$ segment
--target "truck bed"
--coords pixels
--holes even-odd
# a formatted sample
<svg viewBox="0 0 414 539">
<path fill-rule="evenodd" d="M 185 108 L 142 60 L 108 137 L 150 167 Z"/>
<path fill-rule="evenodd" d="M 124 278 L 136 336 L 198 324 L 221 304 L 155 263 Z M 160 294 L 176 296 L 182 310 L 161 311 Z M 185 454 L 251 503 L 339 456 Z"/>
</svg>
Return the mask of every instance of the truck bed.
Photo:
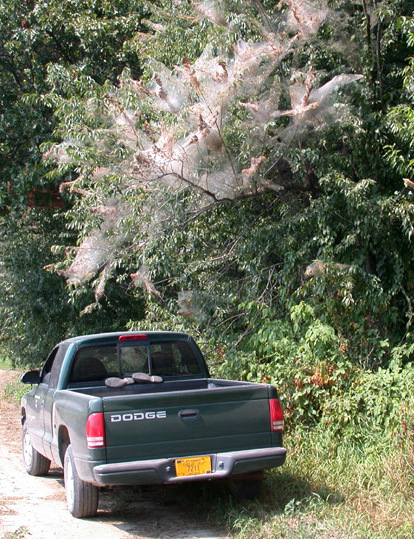
<svg viewBox="0 0 414 539">
<path fill-rule="evenodd" d="M 68 394 L 78 394 L 80 399 L 91 409 L 98 400 L 104 415 L 105 429 L 105 456 L 107 461 L 112 463 L 151 459 L 205 455 L 219 452 L 276 447 L 281 445 L 281 432 L 271 432 L 270 421 L 269 399 L 276 398 L 276 391 L 273 386 L 265 384 L 205 378 L 201 379 L 169 380 L 160 383 L 134 384 L 115 389 L 102 385 L 71 388 L 61 391 L 59 397 L 64 403 L 75 402 Z"/>
<path fill-rule="evenodd" d="M 92 396 L 103 397 L 120 397 L 126 395 L 143 395 L 155 393 L 176 392 L 206 389 L 218 389 L 237 388 L 254 385 L 259 386 L 261 385 L 248 382 L 231 381 L 215 379 L 205 379 L 167 380 L 161 383 L 139 384 L 133 384 L 118 388 L 111 388 L 100 384 L 96 385 L 85 384 L 72 387 L 67 389 L 76 393 L 81 393 Z"/>
</svg>

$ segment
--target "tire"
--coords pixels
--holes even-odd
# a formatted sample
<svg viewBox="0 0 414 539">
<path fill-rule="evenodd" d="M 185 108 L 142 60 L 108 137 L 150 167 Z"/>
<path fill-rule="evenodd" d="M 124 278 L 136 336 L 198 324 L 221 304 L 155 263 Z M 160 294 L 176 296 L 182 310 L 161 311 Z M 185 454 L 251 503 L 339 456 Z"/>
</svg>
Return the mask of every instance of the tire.
<svg viewBox="0 0 414 539">
<path fill-rule="evenodd" d="M 38 452 L 33 446 L 31 441 L 31 437 L 28 431 L 26 424 L 24 422 L 22 433 L 22 455 L 25 468 L 28 474 L 35 476 L 42 476 L 47 474 L 51 465 L 51 461 Z"/>
<path fill-rule="evenodd" d="M 263 479 L 230 479 L 228 484 L 230 492 L 236 499 L 244 499 L 253 500 L 258 498 L 261 496 L 263 489 Z"/>
<path fill-rule="evenodd" d="M 76 468 L 71 445 L 69 445 L 65 453 L 64 462 L 64 481 L 67 503 L 69 511 L 75 518 L 86 518 L 95 516 L 97 512 L 99 497 L 99 488 L 93 484 L 85 482 L 79 478 Z"/>
</svg>

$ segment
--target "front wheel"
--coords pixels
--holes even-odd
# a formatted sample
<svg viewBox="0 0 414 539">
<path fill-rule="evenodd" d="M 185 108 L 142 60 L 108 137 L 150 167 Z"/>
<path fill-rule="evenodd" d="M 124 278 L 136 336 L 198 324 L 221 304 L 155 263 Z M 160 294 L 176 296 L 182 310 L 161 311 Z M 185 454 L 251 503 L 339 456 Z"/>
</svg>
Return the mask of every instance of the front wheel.
<svg viewBox="0 0 414 539">
<path fill-rule="evenodd" d="M 94 485 L 81 480 L 77 472 L 74 459 L 71 445 L 69 445 L 66 451 L 64 461 L 64 481 L 67 503 L 69 511 L 75 518 L 86 518 L 95 516 L 97 511 L 99 498 L 99 488 Z"/>
<path fill-rule="evenodd" d="M 28 431 L 26 424 L 24 423 L 23 427 L 22 436 L 22 453 L 24 465 L 26 470 L 28 474 L 35 476 L 42 476 L 47 474 L 51 465 L 51 461 L 38 452 L 33 446 L 31 441 L 31 437 Z"/>
</svg>

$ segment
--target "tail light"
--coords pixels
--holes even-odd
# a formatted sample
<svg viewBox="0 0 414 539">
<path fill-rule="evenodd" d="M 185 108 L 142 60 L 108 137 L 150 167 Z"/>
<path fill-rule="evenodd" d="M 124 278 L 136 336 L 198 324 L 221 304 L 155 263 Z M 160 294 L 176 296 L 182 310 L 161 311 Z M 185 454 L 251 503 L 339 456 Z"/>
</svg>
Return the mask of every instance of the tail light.
<svg viewBox="0 0 414 539">
<path fill-rule="evenodd" d="M 86 426 L 86 436 L 88 448 L 100 448 L 105 447 L 105 436 L 104 413 L 94 413 L 89 415 Z"/>
<path fill-rule="evenodd" d="M 141 340 L 147 340 L 148 338 L 149 337 L 145 334 L 127 334 L 119 336 L 118 340 L 121 342 L 137 341 Z"/>
<path fill-rule="evenodd" d="M 282 431 L 283 427 L 283 412 L 280 403 L 278 399 L 273 398 L 269 400 L 270 413 L 271 431 L 276 432 Z"/>
</svg>

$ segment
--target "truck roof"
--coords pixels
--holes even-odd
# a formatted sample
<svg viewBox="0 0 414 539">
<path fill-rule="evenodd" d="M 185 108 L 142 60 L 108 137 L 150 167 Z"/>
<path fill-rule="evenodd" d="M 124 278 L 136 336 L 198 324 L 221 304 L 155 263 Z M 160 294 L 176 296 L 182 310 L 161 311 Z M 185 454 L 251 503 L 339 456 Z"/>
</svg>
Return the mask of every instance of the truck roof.
<svg viewBox="0 0 414 539">
<path fill-rule="evenodd" d="M 117 342 L 120 337 L 131 337 L 131 340 L 134 340 L 133 337 L 141 337 L 142 341 L 146 339 L 142 337 L 147 336 L 150 341 L 164 341 L 168 340 L 183 341 L 193 340 L 189 335 L 184 333 L 171 331 L 122 331 L 120 332 L 114 332 L 75 336 L 64 340 L 59 344 L 75 344 L 79 345 Z"/>
</svg>

